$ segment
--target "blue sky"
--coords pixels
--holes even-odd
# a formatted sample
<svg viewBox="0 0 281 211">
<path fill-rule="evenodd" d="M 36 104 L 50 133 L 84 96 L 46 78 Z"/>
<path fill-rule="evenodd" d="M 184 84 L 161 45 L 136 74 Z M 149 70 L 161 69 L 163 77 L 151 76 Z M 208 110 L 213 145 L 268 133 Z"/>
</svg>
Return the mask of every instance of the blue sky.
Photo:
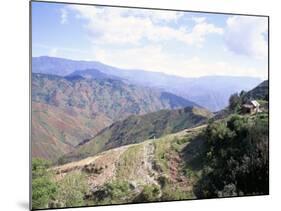
<svg viewBox="0 0 281 211">
<path fill-rule="evenodd" d="M 267 44 L 267 19 L 263 17 L 237 16 L 229 15 L 183 12 L 104 7 L 33 2 L 32 7 L 32 50 L 33 56 L 53 56 L 78 60 L 95 60 L 110 65 L 128 69 L 141 69 L 186 77 L 196 77 L 208 75 L 226 75 L 259 77 L 263 79 L 267 79 Z"/>
</svg>

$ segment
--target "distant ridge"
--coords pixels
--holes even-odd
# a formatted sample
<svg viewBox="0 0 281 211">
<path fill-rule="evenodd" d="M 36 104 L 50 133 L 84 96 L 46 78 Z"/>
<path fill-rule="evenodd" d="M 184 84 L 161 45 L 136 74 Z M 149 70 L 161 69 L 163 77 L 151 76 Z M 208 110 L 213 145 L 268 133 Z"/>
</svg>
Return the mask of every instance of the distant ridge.
<svg viewBox="0 0 281 211">
<path fill-rule="evenodd" d="M 32 57 L 32 71 L 35 73 L 43 73 L 64 76 L 69 75 L 76 71 L 79 71 L 75 73 L 83 75 L 83 70 L 93 69 L 105 74 L 109 77 L 116 77 L 134 85 L 138 85 L 148 87 L 157 88 L 184 98 L 194 102 L 212 111 L 217 111 L 225 108 L 228 104 L 228 100 L 231 94 L 242 91 L 243 90 L 248 91 L 262 82 L 260 78 L 250 77 L 224 76 L 207 76 L 196 78 L 188 78 L 164 74 L 164 73 L 130 69 L 123 69 L 114 67 L 95 61 L 78 61 L 60 58 L 43 56 L 41 57 Z"/>
</svg>

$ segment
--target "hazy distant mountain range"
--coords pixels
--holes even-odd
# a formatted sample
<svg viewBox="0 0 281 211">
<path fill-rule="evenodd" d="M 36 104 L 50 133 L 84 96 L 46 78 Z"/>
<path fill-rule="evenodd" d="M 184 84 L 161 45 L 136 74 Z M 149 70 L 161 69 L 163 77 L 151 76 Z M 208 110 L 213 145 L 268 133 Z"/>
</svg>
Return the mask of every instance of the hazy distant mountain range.
<svg viewBox="0 0 281 211">
<path fill-rule="evenodd" d="M 143 115 L 157 112 L 151 116 L 147 116 L 148 121 L 156 121 L 153 115 L 159 120 L 153 126 L 158 127 L 163 127 L 156 136 L 177 131 L 197 124 L 196 117 L 193 113 L 192 108 L 197 107 L 203 111 L 202 106 L 213 111 L 227 106 L 229 95 L 242 90 L 247 90 L 256 86 L 260 80 L 256 78 L 244 77 L 212 76 L 197 78 L 185 78 L 140 70 L 125 70 L 113 67 L 97 62 L 78 61 L 49 57 L 37 57 L 32 60 L 32 133 L 32 155 L 54 160 L 61 156 L 74 150 L 74 147 L 94 137 L 104 129 L 112 124 L 119 125 L 118 121 L 122 121 L 133 115 Z M 137 136 L 142 140 L 147 139 L 151 135 L 148 131 L 159 131 L 151 128 L 144 128 Z M 189 112 L 173 112 L 168 110 L 188 108 Z M 106 145 L 107 141 L 102 140 L 106 150 L 117 143 Z M 146 124 L 140 117 L 139 128 Z M 125 129 L 124 135 L 129 134 L 130 127 Z M 133 142 L 129 136 L 129 143 L 137 142 L 138 138 Z M 120 138 L 126 144 L 126 137 Z M 181 127 L 175 126 L 182 121 Z M 168 111 L 164 112 L 156 113 L 164 109 Z M 96 148 L 97 152 L 105 150 Z M 157 117 L 160 113 L 162 117 Z"/>
<path fill-rule="evenodd" d="M 258 85 L 261 81 L 261 79 L 253 77 L 214 76 L 207 76 L 196 78 L 187 78 L 163 74 L 163 73 L 140 70 L 132 70 L 116 68 L 96 61 L 77 61 L 66 59 L 43 56 L 41 57 L 34 57 L 32 60 L 32 71 L 36 73 L 42 73 L 63 76 L 78 76 L 100 78 L 106 77 L 107 78 L 124 80 L 122 82 L 149 87 L 154 87 L 182 97 L 194 102 L 212 111 L 216 111 L 222 109 L 227 106 L 229 97 L 233 93 L 243 90 L 247 91 Z"/>
</svg>

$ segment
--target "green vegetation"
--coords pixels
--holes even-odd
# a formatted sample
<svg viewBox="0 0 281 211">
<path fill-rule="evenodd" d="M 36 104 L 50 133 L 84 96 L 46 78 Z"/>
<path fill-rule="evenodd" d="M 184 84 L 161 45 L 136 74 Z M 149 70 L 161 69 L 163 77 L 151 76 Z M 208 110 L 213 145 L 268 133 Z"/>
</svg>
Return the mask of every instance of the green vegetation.
<svg viewBox="0 0 281 211">
<path fill-rule="evenodd" d="M 102 131 L 94 138 L 83 143 L 74 154 L 70 154 L 63 162 L 87 157 L 109 149 L 131 144 L 135 145 L 101 153 L 96 157 L 61 167 L 55 168 L 58 175 L 54 175 L 48 162 L 38 159 L 34 159 L 32 165 L 33 208 L 42 208 L 71 207 L 86 205 L 119 204 L 137 202 L 158 201 L 237 196 L 264 194 L 268 194 L 269 183 L 268 148 L 268 102 L 262 94 L 263 89 L 259 88 L 259 98 L 254 99 L 260 103 L 263 112 L 241 115 L 242 104 L 248 100 L 248 93 L 243 91 L 239 94 L 233 94 L 229 100 L 229 107 L 217 118 L 208 120 L 209 112 L 196 108 L 188 108 L 176 110 L 163 110 L 141 116 L 131 116 L 121 121 L 117 121 Z M 206 122 L 209 124 L 184 130 L 189 127 L 199 125 Z M 256 96 L 254 91 L 250 96 Z M 177 131 L 181 131 L 175 134 L 170 134 Z"/>
<path fill-rule="evenodd" d="M 155 152 L 155 168 L 159 171 L 168 174 L 168 160 L 167 153 L 169 150 L 171 146 L 169 139 L 159 139 L 161 140 L 157 140 L 154 142 Z"/>
<path fill-rule="evenodd" d="M 171 137 L 167 136 L 163 139 L 164 138 L 154 141 L 155 149 L 155 160 L 156 170 L 160 171 L 161 175 L 159 176 L 158 181 L 161 187 L 160 192 L 161 190 L 161 198 L 154 198 L 154 200 L 175 200 L 188 199 L 195 198 L 191 188 L 187 187 L 187 183 L 181 184 L 176 181 L 178 179 L 182 180 L 175 175 L 171 175 L 170 168 L 174 169 L 174 171 L 178 171 L 179 175 L 183 174 L 185 169 L 184 163 L 178 163 L 176 169 L 175 168 L 172 163 L 170 163 L 174 154 L 176 160 L 184 151 L 186 146 L 188 146 L 192 138 L 198 134 L 195 131 L 194 133 L 178 137 L 172 136 Z M 189 180 L 188 184 L 192 185 L 195 176 L 193 175 L 185 176 Z M 172 177 L 176 177 L 172 181 Z M 177 160 L 173 162 L 180 162 Z"/>
<path fill-rule="evenodd" d="M 75 172 L 68 174 L 62 179 L 58 181 L 55 181 L 53 171 L 49 170 L 50 162 L 45 160 L 36 158 L 32 160 L 32 208 L 35 209 L 51 208 L 64 207 L 71 207 L 76 206 L 85 205 L 84 197 L 89 191 L 85 176 L 81 173 Z"/>
<path fill-rule="evenodd" d="M 180 153 L 186 144 L 187 144 L 189 140 L 190 139 L 186 137 L 184 138 L 179 138 L 175 137 L 171 143 L 171 149 L 177 152 L 178 153 Z"/>
<path fill-rule="evenodd" d="M 119 200 L 123 200 L 127 198 L 125 197 L 128 197 L 130 190 L 130 186 L 128 182 L 122 181 L 113 181 L 115 182 L 107 183 L 105 186 L 105 188 L 108 194 L 108 196 L 111 200 L 113 202 L 118 202 Z"/>
<path fill-rule="evenodd" d="M 190 199 L 194 198 L 192 191 L 183 190 L 184 187 L 180 187 L 177 185 L 171 183 L 167 183 L 162 189 L 162 193 L 161 200 L 165 201 L 174 200 L 183 200 Z"/>
<path fill-rule="evenodd" d="M 145 202 L 158 201 L 160 196 L 160 189 L 157 185 L 153 184 L 154 185 L 146 185 L 144 186 L 142 191 L 139 195 L 135 201 L 141 202 Z"/>
<path fill-rule="evenodd" d="M 135 175 L 134 172 L 138 168 L 142 168 L 142 166 L 136 166 L 137 163 L 139 163 L 139 159 L 141 155 L 143 152 L 143 146 L 141 145 L 137 145 L 129 148 L 122 154 L 118 163 L 118 168 L 116 173 L 116 177 L 121 180 L 126 179 L 139 179 L 137 178 L 131 178 L 132 176 L 130 175 Z"/>
<path fill-rule="evenodd" d="M 93 197 L 91 202 L 89 203 L 94 205 L 111 204 L 117 204 L 124 203 L 128 202 L 132 200 L 133 193 L 133 189 L 127 181 L 117 180 L 106 183 L 101 189 L 100 189 L 93 193 Z"/>
<path fill-rule="evenodd" d="M 268 194 L 269 181 L 268 156 L 268 114 L 264 113 L 249 117 L 250 116 L 233 115 L 226 121 L 216 122 L 209 124 L 204 133 L 205 139 L 205 162 L 202 178 L 200 179 L 195 187 L 195 195 L 199 198 L 221 197 L 260 194 Z"/>
<path fill-rule="evenodd" d="M 242 90 L 239 94 L 237 93 L 232 94 L 229 99 L 229 107 L 217 113 L 217 114 L 214 119 L 220 119 L 225 118 L 229 115 L 235 113 L 241 113 L 241 111 L 242 105 L 247 103 L 252 100 L 256 100 L 260 103 L 260 107 L 263 111 L 268 112 L 268 104 L 269 96 L 268 85 L 268 81 L 263 81 L 263 82 L 253 89 L 247 92 Z"/>
<path fill-rule="evenodd" d="M 36 158 L 32 160 L 32 207 L 33 209 L 40 208 L 48 208 L 49 202 L 54 199 L 57 193 L 57 188 L 54 181 L 52 179 L 52 174 L 49 170 L 48 172 L 47 169 L 50 165 L 50 163 L 49 162 L 42 159 L 38 159 Z"/>
<path fill-rule="evenodd" d="M 268 101 L 269 99 L 269 84 L 268 80 L 266 80 L 264 81 L 256 87 L 250 91 L 245 94 L 245 97 L 249 99 L 256 99 Z"/>
<path fill-rule="evenodd" d="M 207 121 L 207 120 L 213 114 L 202 108 L 183 108 L 185 109 L 171 110 L 162 110 L 155 112 L 139 116 L 131 116 L 121 121 L 118 121 L 114 123 L 109 127 L 100 132 L 100 133 L 88 142 L 82 145 L 75 149 L 72 153 L 66 154 L 59 162 L 68 162 L 95 155 L 98 153 L 109 149 L 131 144 L 138 143 L 142 142 L 148 139 L 160 138 L 161 137 L 168 134 L 177 132 L 187 128 L 189 128 Z"/>
<path fill-rule="evenodd" d="M 240 96 L 239 97 L 238 93 L 234 93 L 236 94 L 232 94 L 229 99 L 229 108 L 231 111 L 238 112 L 236 111 L 240 110 L 242 102 Z"/>
<path fill-rule="evenodd" d="M 96 154 L 104 149 L 105 149 L 105 144 L 104 140 L 109 138 L 110 136 L 110 131 L 103 133 L 99 136 L 96 138 L 94 142 L 90 142 L 83 144 L 83 146 L 79 148 L 81 150 L 71 152 L 65 155 L 60 157 L 57 161 L 58 164 L 60 165 L 74 161 L 83 159 L 87 157 L 91 156 L 94 154 Z"/>
<path fill-rule="evenodd" d="M 89 188 L 86 179 L 85 175 L 79 172 L 73 172 L 71 173 L 66 175 L 62 180 L 58 182 L 58 193 L 56 199 L 57 203 L 55 203 L 54 207 L 67 207 L 80 206 L 85 205 L 84 198 L 85 195 L 89 193 Z"/>
</svg>

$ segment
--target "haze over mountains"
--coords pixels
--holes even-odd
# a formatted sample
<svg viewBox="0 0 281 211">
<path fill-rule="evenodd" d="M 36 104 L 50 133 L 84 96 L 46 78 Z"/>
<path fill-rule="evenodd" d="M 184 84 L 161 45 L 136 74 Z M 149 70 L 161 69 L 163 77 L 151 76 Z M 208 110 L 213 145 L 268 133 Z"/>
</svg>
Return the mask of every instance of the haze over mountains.
<svg viewBox="0 0 281 211">
<path fill-rule="evenodd" d="M 258 85 L 261 81 L 261 79 L 253 77 L 216 76 L 208 76 L 196 78 L 186 78 L 163 74 L 163 73 L 140 70 L 132 70 L 122 69 L 114 67 L 94 61 L 77 61 L 66 59 L 43 56 L 41 57 L 33 57 L 32 62 L 32 72 L 50 74 L 63 76 L 72 75 L 87 75 L 89 78 L 91 74 L 91 70 L 98 71 L 116 79 L 120 79 L 124 82 L 136 85 L 137 84 L 142 86 L 158 88 L 182 97 L 194 102 L 212 111 L 217 111 L 227 106 L 229 97 L 233 93 L 243 90 L 247 91 Z"/>
<path fill-rule="evenodd" d="M 32 122 L 32 141 L 33 145 L 32 152 L 33 156 L 43 157 L 49 159 L 54 160 L 74 150 L 76 146 L 94 137 L 104 129 L 112 124 L 119 125 L 118 121 L 122 121 L 133 115 L 143 115 L 155 112 L 146 118 L 153 122 L 158 118 L 153 130 L 149 128 L 142 128 L 146 132 L 138 134 L 141 140 L 150 138 L 149 131 L 155 131 L 155 126 L 162 128 L 160 133 L 155 135 L 159 137 L 167 132 L 174 132 L 185 128 L 175 126 L 176 122 L 182 121 L 186 122 L 182 126 L 188 127 L 196 125 L 195 117 L 191 108 L 196 107 L 204 110 L 201 106 L 205 107 L 212 111 L 227 106 L 229 95 L 240 90 L 246 90 L 255 86 L 259 79 L 246 77 L 212 76 L 197 78 L 186 78 L 139 70 L 125 70 L 109 66 L 98 62 L 76 61 L 51 57 L 35 57 L 32 61 L 32 105 L 33 109 Z M 183 112 L 183 117 L 177 118 L 178 111 L 172 112 L 168 110 L 182 108 L 189 108 L 187 113 Z M 117 142 L 110 146 L 105 139 L 102 144 L 107 149 L 116 146 Z M 143 122 L 141 117 L 137 122 L 141 128 Z M 129 133 L 127 128 L 123 135 Z M 96 152 L 103 150 L 101 146 Z M 139 142 L 137 137 L 134 143 Z M 158 112 L 164 109 L 168 111 Z"/>
</svg>

